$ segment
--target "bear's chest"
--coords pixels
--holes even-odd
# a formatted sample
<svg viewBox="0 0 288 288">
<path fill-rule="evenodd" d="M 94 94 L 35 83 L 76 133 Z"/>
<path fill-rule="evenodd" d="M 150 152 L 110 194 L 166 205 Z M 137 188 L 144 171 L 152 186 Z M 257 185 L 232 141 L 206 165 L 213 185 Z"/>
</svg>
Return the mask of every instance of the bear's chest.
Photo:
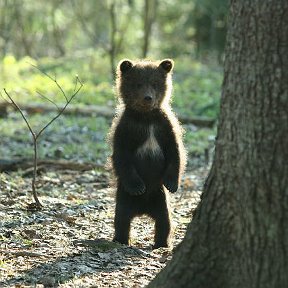
<svg viewBox="0 0 288 288">
<path fill-rule="evenodd" d="M 158 158 L 159 156 L 162 157 L 163 157 L 163 152 L 157 140 L 155 133 L 155 127 L 154 125 L 150 125 L 147 132 L 148 132 L 143 143 L 137 148 L 136 155 L 142 157 L 149 156 Z"/>
<path fill-rule="evenodd" d="M 146 187 L 147 191 L 155 188 L 158 188 L 161 184 L 165 167 L 165 160 L 164 153 L 161 147 L 159 140 L 159 131 L 156 126 L 150 125 L 146 131 L 145 136 L 141 140 L 139 137 L 139 145 L 136 151 L 134 161 L 135 167 L 139 175 L 144 182 Z"/>
</svg>

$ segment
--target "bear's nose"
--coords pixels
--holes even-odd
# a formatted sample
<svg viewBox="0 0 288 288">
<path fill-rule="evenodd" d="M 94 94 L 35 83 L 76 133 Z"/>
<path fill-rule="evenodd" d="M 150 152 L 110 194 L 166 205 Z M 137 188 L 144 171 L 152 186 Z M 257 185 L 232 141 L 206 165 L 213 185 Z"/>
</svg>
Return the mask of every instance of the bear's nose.
<svg viewBox="0 0 288 288">
<path fill-rule="evenodd" d="M 144 99 L 146 101 L 152 101 L 152 97 L 150 96 L 145 96 Z"/>
</svg>

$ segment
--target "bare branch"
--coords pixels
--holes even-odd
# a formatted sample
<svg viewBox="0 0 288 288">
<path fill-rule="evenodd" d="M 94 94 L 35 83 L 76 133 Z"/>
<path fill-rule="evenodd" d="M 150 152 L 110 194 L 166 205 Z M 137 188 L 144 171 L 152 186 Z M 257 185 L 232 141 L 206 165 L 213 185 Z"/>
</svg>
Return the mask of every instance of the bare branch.
<svg viewBox="0 0 288 288">
<path fill-rule="evenodd" d="M 1 91 L 0 94 L 4 101 L 8 103 L 9 104 L 11 104 L 11 102 L 9 102 L 3 95 Z"/>
<path fill-rule="evenodd" d="M 34 140 L 35 138 L 36 140 L 36 136 L 27 119 L 20 107 L 18 105 L 9 94 L 6 90 L 5 88 L 3 89 L 5 93 L 10 100 L 18 111 L 19 111 L 27 126 Z"/>
<path fill-rule="evenodd" d="M 58 82 L 56 78 L 56 76 L 55 74 L 55 78 L 52 78 L 49 74 L 45 72 L 35 65 L 31 63 L 28 63 L 35 68 L 47 77 L 54 82 L 61 92 L 64 97 L 66 101 L 67 104 L 68 100 L 67 97 L 63 89 L 59 83 Z"/>
<path fill-rule="evenodd" d="M 39 210 L 42 206 L 37 196 L 36 188 L 37 160 L 37 137 L 35 133 L 29 123 L 23 112 L 16 102 L 13 99 L 6 90 L 4 87 L 4 91 L 7 96 L 19 112 L 24 120 L 31 134 L 33 139 L 34 155 L 34 168 L 32 182 L 32 192 L 36 205 L 36 206 Z"/>
<path fill-rule="evenodd" d="M 77 75 L 76 78 L 80 84 L 80 86 L 78 88 L 70 98 L 69 100 L 67 97 L 67 101 L 66 104 L 62 107 L 57 115 L 52 119 L 37 133 L 36 138 L 37 139 L 48 126 L 58 118 L 60 117 L 66 108 L 82 88 L 83 86 L 83 84 Z M 66 98 L 66 94 L 64 93 L 65 94 L 65 98 Z"/>
<path fill-rule="evenodd" d="M 80 84 L 79 88 L 82 89 L 82 87 L 84 84 L 80 79 L 77 73 L 75 77 L 76 79 L 76 83 L 79 82 Z M 75 85 L 74 92 L 75 92 L 77 85 Z M 80 90 L 77 92 L 78 93 Z"/>
<path fill-rule="evenodd" d="M 41 96 L 39 97 L 41 97 L 53 104 L 57 109 L 58 110 L 60 111 L 61 110 L 59 106 L 53 101 L 41 93 L 37 90 L 36 92 Z"/>
<path fill-rule="evenodd" d="M 58 114 L 54 117 L 37 133 L 35 133 L 30 125 L 28 120 L 21 109 L 18 105 L 4 88 L 4 91 L 8 98 L 10 99 L 11 103 L 0 93 L 3 98 L 10 104 L 12 103 L 19 112 L 24 120 L 31 134 L 33 139 L 34 155 L 33 163 L 34 163 L 33 171 L 32 186 L 32 193 L 35 201 L 36 209 L 40 209 L 42 206 L 37 196 L 36 185 L 37 169 L 38 153 L 37 145 L 37 141 L 39 137 L 48 126 L 58 118 L 60 117 L 66 108 L 82 88 L 83 84 L 77 74 L 76 76 L 74 92 L 69 99 L 60 85 L 57 81 L 55 75 L 55 80 L 48 74 L 40 69 L 36 65 L 30 64 L 37 69 L 55 83 L 62 93 L 66 101 L 65 105 L 60 109 L 57 104 L 53 101 L 38 91 L 37 92 L 39 95 L 57 107 Z"/>
</svg>

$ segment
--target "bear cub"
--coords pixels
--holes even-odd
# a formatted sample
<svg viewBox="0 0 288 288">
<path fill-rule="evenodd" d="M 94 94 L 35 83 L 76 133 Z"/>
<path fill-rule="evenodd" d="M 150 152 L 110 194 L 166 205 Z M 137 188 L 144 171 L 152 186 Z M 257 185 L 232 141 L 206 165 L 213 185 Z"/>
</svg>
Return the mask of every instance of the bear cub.
<svg viewBox="0 0 288 288">
<path fill-rule="evenodd" d="M 146 214 L 155 220 L 155 235 L 153 248 L 168 247 L 171 227 L 169 205 L 167 197 L 167 190 L 173 193 L 177 191 L 186 162 L 186 155 L 182 140 L 182 129 L 170 106 L 170 100 L 172 89 L 172 71 L 174 63 L 169 59 L 161 61 L 149 61 L 145 60 L 137 61 L 123 60 L 118 64 L 116 85 L 119 101 L 116 116 L 113 121 L 110 133 L 110 140 L 113 152 L 111 159 L 113 168 L 117 181 L 116 204 L 114 224 L 115 232 L 113 241 L 128 245 L 131 220 L 136 216 Z"/>
</svg>

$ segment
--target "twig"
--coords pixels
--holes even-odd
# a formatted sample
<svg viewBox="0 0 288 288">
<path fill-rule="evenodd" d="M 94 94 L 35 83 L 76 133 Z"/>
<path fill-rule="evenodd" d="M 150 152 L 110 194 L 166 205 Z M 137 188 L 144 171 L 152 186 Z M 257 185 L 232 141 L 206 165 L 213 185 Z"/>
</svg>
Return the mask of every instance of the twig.
<svg viewBox="0 0 288 288">
<path fill-rule="evenodd" d="M 30 63 L 32 66 L 38 70 L 52 81 L 56 84 L 59 89 L 64 97 L 67 103 L 68 101 L 67 97 L 64 91 L 60 85 L 57 81 L 56 76 L 54 77 L 56 78 L 53 78 L 48 74 L 35 65 L 31 63 Z"/>
<path fill-rule="evenodd" d="M 11 102 L 8 101 L 2 94 L 2 92 L 0 92 L 0 94 L 4 101 L 8 103 L 9 104 L 11 104 Z M 12 104 L 13 104 L 14 103 L 12 103 Z"/>
<path fill-rule="evenodd" d="M 18 111 L 19 111 L 22 117 L 26 123 L 27 126 L 29 130 L 33 137 L 34 139 L 35 137 L 36 136 L 31 127 L 28 121 L 20 107 L 18 105 L 8 93 L 5 88 L 3 89 L 5 93 L 10 100 Z"/>
<path fill-rule="evenodd" d="M 59 112 L 60 109 L 58 105 L 53 101 L 41 93 L 37 90 L 36 92 L 40 95 L 39 96 L 53 104 L 57 109 Z"/>
<path fill-rule="evenodd" d="M 37 156 L 38 158 L 37 151 L 37 136 L 33 130 L 23 112 L 16 102 L 13 99 L 8 93 L 4 87 L 4 91 L 7 96 L 16 108 L 20 113 L 26 124 L 31 134 L 33 139 L 34 157 L 34 168 L 32 182 L 32 191 L 33 197 L 36 203 L 36 205 L 38 208 L 42 207 L 42 205 L 39 200 L 37 196 L 36 189 L 36 184 L 35 186 L 36 181 L 37 167 Z"/>
<path fill-rule="evenodd" d="M 59 113 L 50 121 L 38 132 L 36 136 L 36 140 L 49 125 L 62 115 L 62 114 L 66 108 L 82 88 L 83 87 L 83 83 L 78 79 L 80 85 L 76 91 L 70 98 L 71 99 L 66 98 L 66 94 L 65 97 L 67 100 L 66 104 L 64 105 L 62 109 L 60 109 Z"/>
<path fill-rule="evenodd" d="M 48 74 L 40 69 L 35 65 L 31 64 L 34 67 L 51 80 L 53 81 L 60 90 L 66 100 L 65 105 L 60 109 L 57 104 L 53 101 L 38 91 L 37 92 L 40 96 L 47 100 L 56 106 L 59 113 L 51 119 L 47 124 L 36 133 L 33 130 L 28 120 L 24 114 L 22 110 L 5 89 L 4 90 L 5 93 L 15 107 L 19 112 L 24 120 L 32 136 L 33 140 L 34 156 L 33 163 L 34 163 L 33 167 L 32 190 L 33 197 L 35 201 L 36 208 L 40 209 L 42 206 L 37 196 L 36 188 L 37 166 L 38 155 L 37 142 L 38 139 L 45 129 L 50 125 L 58 118 L 60 117 L 66 108 L 82 88 L 83 84 L 76 74 L 76 82 L 73 94 L 68 98 L 60 85 L 57 81 L 56 76 L 54 80 L 49 74 Z M 78 81 L 80 85 L 77 87 Z M 2 97 L 6 100 L 1 94 Z"/>
</svg>

